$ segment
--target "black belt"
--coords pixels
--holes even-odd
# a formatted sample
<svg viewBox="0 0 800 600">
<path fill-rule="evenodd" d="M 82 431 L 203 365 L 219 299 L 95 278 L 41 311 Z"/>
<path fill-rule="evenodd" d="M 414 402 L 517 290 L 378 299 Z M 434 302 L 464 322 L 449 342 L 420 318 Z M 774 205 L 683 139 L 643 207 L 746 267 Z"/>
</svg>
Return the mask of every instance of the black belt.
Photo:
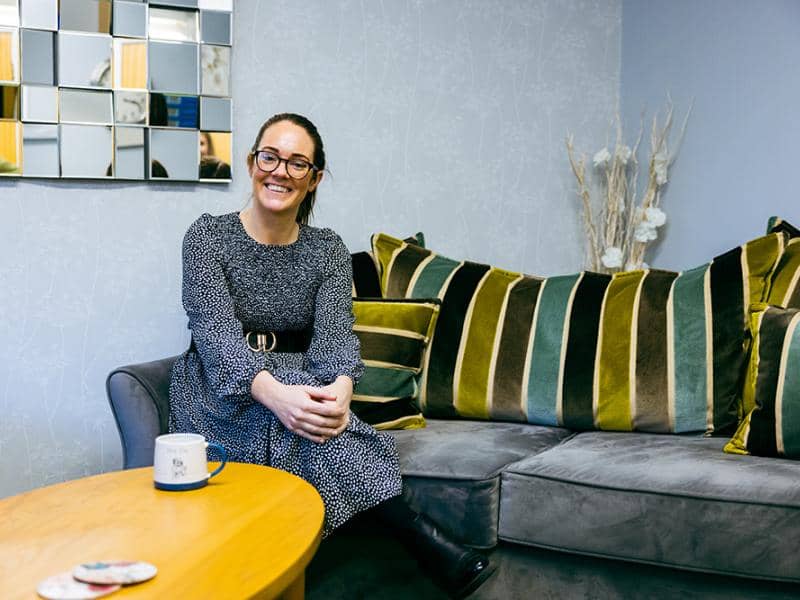
<svg viewBox="0 0 800 600">
<path fill-rule="evenodd" d="M 308 350 L 314 332 L 310 330 L 275 331 L 259 332 L 252 331 L 244 333 L 244 340 L 249 349 L 255 352 L 304 352 Z M 192 338 L 189 350 L 196 351 L 196 346 L 193 338 Z"/>
</svg>

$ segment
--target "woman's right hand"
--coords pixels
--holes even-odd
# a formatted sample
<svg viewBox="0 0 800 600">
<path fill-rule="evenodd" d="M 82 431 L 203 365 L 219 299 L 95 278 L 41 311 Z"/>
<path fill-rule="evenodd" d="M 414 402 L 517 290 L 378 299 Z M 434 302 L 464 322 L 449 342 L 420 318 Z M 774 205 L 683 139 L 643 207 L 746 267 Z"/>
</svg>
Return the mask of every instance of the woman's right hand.
<svg viewBox="0 0 800 600">
<path fill-rule="evenodd" d="M 268 371 L 262 371 L 254 378 L 251 388 L 252 396 L 277 416 L 284 426 L 293 433 L 317 443 L 321 443 L 341 433 L 347 426 L 347 409 L 340 405 L 333 394 L 317 387 L 297 385 L 285 385 L 278 381 Z"/>
</svg>

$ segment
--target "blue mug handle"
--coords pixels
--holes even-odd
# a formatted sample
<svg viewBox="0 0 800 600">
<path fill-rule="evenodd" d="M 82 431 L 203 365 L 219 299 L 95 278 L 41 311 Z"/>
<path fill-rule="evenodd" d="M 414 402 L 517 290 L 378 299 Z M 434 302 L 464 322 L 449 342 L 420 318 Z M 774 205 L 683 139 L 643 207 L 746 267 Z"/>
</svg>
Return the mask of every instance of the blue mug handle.
<svg viewBox="0 0 800 600">
<path fill-rule="evenodd" d="M 208 449 L 214 450 L 221 454 L 222 462 L 219 467 L 212 472 L 208 475 L 208 479 L 209 479 L 221 472 L 227 463 L 227 452 L 225 448 L 221 445 L 216 443 L 211 442 L 207 442 L 206 447 Z"/>
</svg>

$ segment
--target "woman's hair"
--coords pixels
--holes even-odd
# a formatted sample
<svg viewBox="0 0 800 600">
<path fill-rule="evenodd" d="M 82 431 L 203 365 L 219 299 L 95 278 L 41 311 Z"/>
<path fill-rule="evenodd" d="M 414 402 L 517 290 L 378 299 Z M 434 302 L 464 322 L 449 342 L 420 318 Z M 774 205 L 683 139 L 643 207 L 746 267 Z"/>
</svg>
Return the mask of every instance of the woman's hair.
<svg viewBox="0 0 800 600">
<path fill-rule="evenodd" d="M 314 150 L 312 162 L 317 171 L 312 171 L 317 178 L 317 173 L 325 169 L 325 154 L 322 139 L 315 125 L 304 116 L 292 113 L 281 113 L 273 116 L 263 123 L 256 136 L 247 159 L 248 167 L 252 167 L 254 159 L 253 153 L 258 150 L 258 145 L 265 130 L 273 124 L 284 121 L 288 121 L 304 129 L 311 139 L 314 145 Z M 307 224 L 314 207 L 316 190 L 307 193 L 300 206 L 296 219 L 296 223 Z"/>
<path fill-rule="evenodd" d="M 205 137 L 206 147 L 206 154 L 210 156 L 215 156 L 215 150 L 213 142 L 211 136 L 208 132 L 202 131 L 200 133 L 201 140 Z"/>
</svg>

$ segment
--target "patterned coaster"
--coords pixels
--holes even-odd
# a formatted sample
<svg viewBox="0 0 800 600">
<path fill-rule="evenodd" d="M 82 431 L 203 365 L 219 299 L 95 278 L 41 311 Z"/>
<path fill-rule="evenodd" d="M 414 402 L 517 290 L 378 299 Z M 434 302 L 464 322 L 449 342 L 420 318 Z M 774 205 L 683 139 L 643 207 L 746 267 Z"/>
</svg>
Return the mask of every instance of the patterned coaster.
<svg viewBox="0 0 800 600">
<path fill-rule="evenodd" d="M 100 585 L 76 581 L 70 572 L 66 572 L 46 579 L 39 584 L 37 588 L 37 593 L 43 598 L 50 600 L 89 600 L 108 595 L 120 589 L 121 585 Z"/>
<path fill-rule="evenodd" d="M 92 563 L 84 563 L 74 568 L 72 576 L 79 581 L 98 584 L 114 584 L 129 585 L 144 582 L 154 577 L 157 573 L 157 568 L 151 564 L 139 561 L 100 561 Z"/>
</svg>

